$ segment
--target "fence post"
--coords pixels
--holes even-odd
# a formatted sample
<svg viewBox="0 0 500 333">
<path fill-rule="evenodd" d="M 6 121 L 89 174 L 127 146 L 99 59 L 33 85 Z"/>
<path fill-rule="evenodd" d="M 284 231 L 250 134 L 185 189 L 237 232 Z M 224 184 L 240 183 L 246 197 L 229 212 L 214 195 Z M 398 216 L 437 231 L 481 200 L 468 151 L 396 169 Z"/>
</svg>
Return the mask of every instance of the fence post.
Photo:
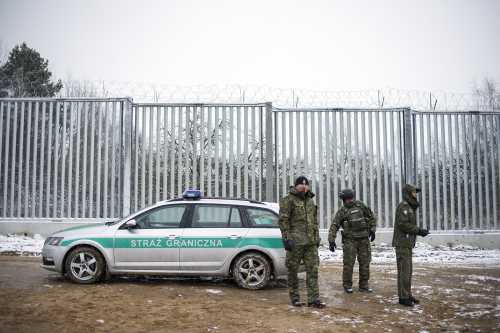
<svg viewBox="0 0 500 333">
<path fill-rule="evenodd" d="M 130 208 L 131 182 L 131 154 L 132 138 L 133 100 L 129 98 L 122 102 L 122 134 L 121 132 L 122 140 L 122 172 L 122 218 L 128 215 L 131 213 Z"/>
<path fill-rule="evenodd" d="M 274 173 L 275 175 L 274 166 L 274 148 L 273 141 L 274 133 L 272 111 L 272 102 L 265 102 L 265 125 L 266 123 L 265 134 L 266 156 L 265 155 L 266 163 L 266 191 L 265 200 L 267 201 L 274 202 Z"/>
<path fill-rule="evenodd" d="M 404 109 L 403 116 L 403 141 L 404 163 L 404 182 L 407 183 L 415 184 L 416 180 L 415 173 L 415 158 L 414 154 L 415 152 L 414 145 L 414 141 L 413 124 L 412 119 L 413 117 L 411 109 L 407 108 L 409 109 Z"/>
</svg>

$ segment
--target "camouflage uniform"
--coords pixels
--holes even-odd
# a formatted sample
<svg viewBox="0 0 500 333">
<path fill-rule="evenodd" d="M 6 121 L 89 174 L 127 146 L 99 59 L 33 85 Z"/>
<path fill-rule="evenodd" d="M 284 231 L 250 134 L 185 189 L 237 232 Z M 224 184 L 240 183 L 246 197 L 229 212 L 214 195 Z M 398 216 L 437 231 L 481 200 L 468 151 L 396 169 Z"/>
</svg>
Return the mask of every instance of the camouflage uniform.
<svg viewBox="0 0 500 333">
<path fill-rule="evenodd" d="M 343 246 L 343 287 L 347 289 L 352 288 L 352 278 L 354 265 L 357 257 L 359 264 L 359 287 L 365 289 L 369 289 L 369 268 L 371 260 L 371 246 L 369 238 L 370 232 L 376 233 L 376 219 L 371 209 L 359 200 L 355 200 L 346 204 L 337 212 L 330 227 L 328 238 L 329 242 L 335 242 L 337 232 L 341 227 L 343 230 L 342 236 Z"/>
<path fill-rule="evenodd" d="M 317 218 L 317 208 L 312 199 L 315 195 L 311 192 L 303 193 L 298 192 L 292 187 L 289 194 L 280 200 L 279 223 L 283 239 L 286 240 L 292 240 L 296 243 L 292 250 L 286 252 L 286 264 L 288 271 L 288 280 L 289 292 L 292 302 L 300 299 L 298 287 L 299 287 L 298 279 L 297 275 L 301 261 L 304 262 L 307 274 L 306 282 L 308 291 L 308 302 L 311 303 L 319 300 L 318 273 L 319 260 L 318 253 L 318 247 L 320 243 L 319 228 Z"/>
<path fill-rule="evenodd" d="M 411 185 L 405 185 L 403 188 L 403 200 L 398 206 L 396 210 L 392 246 L 395 247 L 398 273 L 398 294 L 400 299 L 409 299 L 413 298 L 411 291 L 412 263 L 412 250 L 415 246 L 416 236 L 421 234 L 422 229 L 417 226 L 416 221 L 416 210 L 419 206 L 418 201 L 410 194 L 414 191 L 417 191 L 417 188 Z"/>
</svg>

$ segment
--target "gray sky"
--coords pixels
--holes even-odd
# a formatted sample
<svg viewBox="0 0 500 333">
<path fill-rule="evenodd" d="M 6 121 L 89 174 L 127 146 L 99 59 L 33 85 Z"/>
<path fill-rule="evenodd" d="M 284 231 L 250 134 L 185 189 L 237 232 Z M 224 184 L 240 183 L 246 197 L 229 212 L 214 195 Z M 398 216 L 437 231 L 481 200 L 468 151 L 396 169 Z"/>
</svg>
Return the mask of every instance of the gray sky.
<svg viewBox="0 0 500 333">
<path fill-rule="evenodd" d="M 186 85 L 203 84 L 248 84 L 287 88 L 299 88 L 319 90 L 351 90 L 385 88 L 470 92 L 473 86 L 487 75 L 500 84 L 500 0 L 443 1 L 273 1 L 269 0 L 237 1 L 212 0 L 208 1 L 52 1 L 0 0 L 0 41 L 5 52 L 24 40 L 46 57 L 56 77 L 95 80 L 144 82 Z"/>
</svg>

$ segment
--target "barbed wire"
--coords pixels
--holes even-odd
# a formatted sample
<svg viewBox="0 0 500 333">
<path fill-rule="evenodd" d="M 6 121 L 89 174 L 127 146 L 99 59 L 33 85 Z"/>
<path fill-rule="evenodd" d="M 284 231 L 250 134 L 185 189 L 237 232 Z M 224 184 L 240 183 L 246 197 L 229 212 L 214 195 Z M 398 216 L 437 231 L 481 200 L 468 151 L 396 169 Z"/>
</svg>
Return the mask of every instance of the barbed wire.
<svg viewBox="0 0 500 333">
<path fill-rule="evenodd" d="M 500 93 L 457 93 L 438 91 L 426 91 L 394 89 L 390 88 L 353 91 L 327 91 L 298 89 L 276 88 L 267 86 L 249 85 L 192 85 L 188 86 L 164 84 L 143 83 L 108 81 L 65 81 L 59 97 L 132 97 L 135 102 L 192 103 L 251 103 L 272 102 L 275 107 L 292 108 L 301 107 L 378 108 L 409 107 L 416 110 L 454 111 L 466 111 L 470 110 L 485 111 L 500 111 Z"/>
</svg>

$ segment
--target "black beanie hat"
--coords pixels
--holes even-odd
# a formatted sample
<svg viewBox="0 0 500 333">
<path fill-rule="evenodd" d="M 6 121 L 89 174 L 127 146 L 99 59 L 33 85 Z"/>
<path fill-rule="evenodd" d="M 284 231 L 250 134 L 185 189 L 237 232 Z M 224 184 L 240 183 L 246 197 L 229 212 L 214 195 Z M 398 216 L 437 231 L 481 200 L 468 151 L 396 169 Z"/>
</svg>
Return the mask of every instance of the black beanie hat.
<svg viewBox="0 0 500 333">
<path fill-rule="evenodd" d="M 300 184 L 309 185 L 309 180 L 304 176 L 298 176 L 300 177 L 296 178 L 295 182 L 295 186 L 299 185 Z"/>
</svg>

